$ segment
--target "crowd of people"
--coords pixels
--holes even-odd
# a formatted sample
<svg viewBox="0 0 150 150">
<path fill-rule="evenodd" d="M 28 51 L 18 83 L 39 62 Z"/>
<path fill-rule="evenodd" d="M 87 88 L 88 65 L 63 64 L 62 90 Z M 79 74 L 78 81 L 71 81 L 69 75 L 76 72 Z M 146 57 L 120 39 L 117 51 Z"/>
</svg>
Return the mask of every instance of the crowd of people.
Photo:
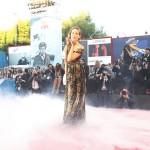
<svg viewBox="0 0 150 150">
<path fill-rule="evenodd" d="M 90 66 L 90 67 L 86 65 L 85 59 L 81 59 L 80 62 L 81 63 L 85 66 L 86 77 L 86 81 L 87 93 L 95 92 L 100 91 L 104 93 L 104 90 L 106 93 L 106 91 L 110 93 L 112 92 L 116 93 L 119 92 L 124 87 L 128 88 L 131 93 L 136 94 L 149 94 L 150 86 L 150 51 L 147 51 L 145 55 L 144 55 L 138 59 L 132 59 L 131 63 L 127 66 L 128 65 L 124 64 L 122 60 L 117 60 L 112 64 L 101 64 L 101 62 L 100 61 L 96 61 L 94 66 Z M 16 89 L 24 92 L 33 88 L 34 88 L 32 84 L 32 80 L 37 79 L 38 79 L 38 86 L 40 90 L 39 92 L 43 92 L 49 90 L 49 92 L 54 93 L 59 93 L 61 88 L 63 87 L 62 80 L 64 73 L 65 73 L 64 68 L 61 64 L 57 63 L 55 67 L 51 64 L 49 64 L 47 68 L 40 68 L 39 66 L 32 68 L 9 68 L 1 69 L 0 74 L 1 78 L 6 77 L 15 79 L 16 83 Z"/>
<path fill-rule="evenodd" d="M 63 90 L 64 98 L 64 109 L 63 122 L 68 124 L 75 124 L 79 122 L 79 121 L 84 122 L 86 118 L 85 99 L 86 95 L 90 93 L 95 93 L 102 106 L 109 107 L 110 102 L 112 94 L 118 94 L 119 96 L 115 103 L 118 108 L 134 108 L 135 101 L 133 95 L 142 94 L 150 94 L 150 49 L 141 49 L 136 46 L 137 41 L 135 39 L 129 40 L 123 48 L 121 58 L 117 60 L 113 63 L 108 64 L 104 64 L 99 60 L 95 61 L 95 65 L 91 66 L 88 66 L 86 61 L 83 57 L 84 52 L 85 48 L 80 42 L 81 36 L 81 31 L 79 27 L 75 26 L 69 30 L 66 39 L 66 44 L 63 51 L 64 56 L 63 61 L 63 65 L 57 62 L 54 67 L 50 62 L 55 58 L 46 53 L 47 46 L 45 42 L 41 42 L 39 45 L 39 53 L 34 57 L 33 68 L 26 68 L 22 67 L 16 68 L 5 68 L 0 71 L 0 78 L 9 78 L 14 80 L 15 82 L 16 93 L 18 94 L 25 95 L 29 93 L 43 93 L 60 94 Z M 25 58 L 21 58 L 18 64 L 23 65 L 28 63 Z M 96 52 L 92 53 L 92 56 L 99 56 L 98 51 L 99 45 L 96 45 Z M 107 55 L 106 54 L 106 47 L 101 47 L 105 51 L 103 56 Z M 137 58 L 139 52 L 143 55 Z M 65 84 L 62 82 L 65 81 Z"/>
<path fill-rule="evenodd" d="M 89 91 L 96 91 L 98 88 L 102 90 L 107 88 L 108 90 L 108 92 L 118 92 L 124 87 L 128 88 L 131 93 L 136 94 L 149 94 L 150 86 L 150 50 L 146 50 L 146 52 L 142 57 L 136 58 L 132 58 L 130 62 L 131 63 L 125 63 L 123 59 L 119 59 L 114 62 L 114 64 L 106 64 L 108 65 L 103 64 L 102 65 L 100 61 L 96 61 L 94 66 L 90 67 L 89 70 L 89 78 L 88 78 L 90 86 Z"/>
<path fill-rule="evenodd" d="M 55 67 L 51 64 L 48 65 L 47 68 L 43 68 L 39 66 L 31 68 L 20 68 L 22 67 L 16 68 L 6 68 L 3 70 L 1 70 L 1 78 L 7 78 L 15 80 L 16 90 L 17 93 L 20 94 L 27 94 L 31 92 L 34 93 L 46 93 L 44 92 L 58 93 L 61 91 L 62 85 L 62 79 L 64 74 L 64 70 L 61 64 L 57 63 Z"/>
<path fill-rule="evenodd" d="M 68 97 L 72 95 L 74 97 L 75 91 L 77 96 L 79 95 L 84 97 L 83 94 L 96 93 L 97 99 L 101 99 L 101 106 L 108 106 L 109 101 L 110 97 L 109 96 L 113 94 L 119 94 L 119 99 L 115 101 L 119 108 L 132 108 L 134 104 L 134 100 L 133 95 L 144 94 L 150 95 L 150 49 L 145 49 L 145 53 L 140 57 L 131 57 L 127 51 L 126 52 L 127 47 L 125 45 L 124 52 L 124 58 L 116 60 L 113 64 L 103 64 L 97 60 L 94 66 L 88 66 L 85 59 L 79 56 L 82 51 L 82 45 L 79 44 L 76 50 L 73 51 L 73 53 L 76 53 L 78 60 L 76 64 L 69 62 L 72 59 L 66 48 L 66 54 L 71 58 L 68 58 L 67 67 L 67 71 L 64 65 L 57 63 L 54 67 L 51 63 L 45 68 L 39 66 L 31 68 L 4 68 L 0 70 L 0 78 L 9 78 L 15 80 L 16 90 L 17 94 L 39 93 L 48 93 L 55 94 L 64 93 L 68 101 Z M 68 73 L 66 81 L 67 85 L 63 85 L 63 78 L 67 72 Z M 78 28 L 74 30 L 78 33 Z M 85 88 L 84 92 L 81 90 Z M 82 82 L 84 78 L 84 82 Z M 80 88 L 77 90 L 75 89 Z"/>
</svg>

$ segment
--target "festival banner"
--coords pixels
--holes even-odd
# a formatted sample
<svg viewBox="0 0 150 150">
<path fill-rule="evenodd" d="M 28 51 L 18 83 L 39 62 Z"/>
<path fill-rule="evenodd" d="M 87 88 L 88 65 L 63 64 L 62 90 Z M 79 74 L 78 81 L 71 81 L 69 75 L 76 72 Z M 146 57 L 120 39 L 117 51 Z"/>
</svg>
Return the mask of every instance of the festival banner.
<svg viewBox="0 0 150 150">
<path fill-rule="evenodd" d="M 46 66 L 51 63 L 51 64 L 55 65 L 57 63 L 62 63 L 62 34 L 61 19 L 59 11 L 58 11 L 60 6 L 58 5 L 57 4 L 57 0 L 50 8 L 42 3 L 39 3 L 38 7 L 45 11 L 41 12 L 36 12 L 36 14 L 32 14 L 31 21 L 31 38 L 30 36 L 31 41 L 31 45 L 32 53 L 31 52 L 32 58 L 32 62 L 31 60 L 32 65 L 37 66 L 43 65 Z M 41 60 L 43 59 L 44 63 L 42 65 L 41 61 L 39 61 L 38 62 L 38 58 L 40 58 L 41 51 L 40 49 L 41 45 L 44 45 L 45 50 L 44 53 L 45 53 L 43 57 L 41 54 Z M 51 1 L 47 4 L 51 5 Z M 35 64 L 35 59 L 37 60 Z"/>
</svg>

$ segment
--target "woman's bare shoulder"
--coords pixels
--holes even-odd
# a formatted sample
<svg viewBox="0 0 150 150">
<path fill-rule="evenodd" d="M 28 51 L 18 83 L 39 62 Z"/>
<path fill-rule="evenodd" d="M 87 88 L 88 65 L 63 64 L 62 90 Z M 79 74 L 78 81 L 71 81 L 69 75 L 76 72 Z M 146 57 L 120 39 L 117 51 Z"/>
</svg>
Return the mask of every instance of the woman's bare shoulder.
<svg viewBox="0 0 150 150">
<path fill-rule="evenodd" d="M 84 47 L 80 42 L 78 45 L 78 48 L 83 50 L 84 48 Z"/>
<path fill-rule="evenodd" d="M 74 51 L 83 51 L 84 50 L 84 46 L 83 45 L 79 43 L 75 48 Z"/>
</svg>

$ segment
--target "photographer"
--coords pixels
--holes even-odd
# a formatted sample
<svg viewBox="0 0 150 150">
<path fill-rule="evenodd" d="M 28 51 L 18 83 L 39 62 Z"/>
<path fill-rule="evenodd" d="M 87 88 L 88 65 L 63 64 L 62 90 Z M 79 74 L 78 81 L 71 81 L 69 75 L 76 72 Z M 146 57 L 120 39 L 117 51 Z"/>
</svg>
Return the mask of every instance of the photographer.
<svg viewBox="0 0 150 150">
<path fill-rule="evenodd" d="M 29 90 L 29 82 L 30 74 L 28 69 L 26 68 L 23 73 L 21 79 L 23 80 L 22 87 L 24 94 L 27 94 Z"/>
<path fill-rule="evenodd" d="M 23 85 L 25 82 L 25 81 L 22 77 L 22 70 L 18 70 L 18 72 L 15 78 L 16 91 L 21 94 L 22 92 L 23 94 Z"/>
<path fill-rule="evenodd" d="M 120 93 L 120 97 L 117 101 L 116 104 L 118 109 L 119 108 L 133 108 L 134 104 L 134 101 L 129 93 L 129 91 L 128 90 L 124 88 Z"/>
<path fill-rule="evenodd" d="M 100 97 L 102 107 L 103 106 L 108 106 L 108 101 L 109 97 L 108 99 L 109 93 L 110 81 L 110 77 L 107 71 L 106 70 L 102 70 L 104 71 L 100 74 L 99 79 L 99 86 L 97 96 L 98 94 L 98 99 Z"/>
<path fill-rule="evenodd" d="M 42 84 L 42 91 L 49 92 L 51 91 L 53 84 L 53 83 L 55 76 L 55 70 L 52 64 L 49 64 L 47 69 L 45 71 L 43 75 Z"/>
<path fill-rule="evenodd" d="M 32 93 L 41 93 L 41 78 L 39 74 L 36 70 L 33 70 L 32 75 L 32 76 L 29 80 L 31 84 Z"/>
<path fill-rule="evenodd" d="M 150 63 L 150 48 L 146 48 L 145 51 L 145 52 L 142 57 L 142 62 L 146 62 Z"/>
</svg>

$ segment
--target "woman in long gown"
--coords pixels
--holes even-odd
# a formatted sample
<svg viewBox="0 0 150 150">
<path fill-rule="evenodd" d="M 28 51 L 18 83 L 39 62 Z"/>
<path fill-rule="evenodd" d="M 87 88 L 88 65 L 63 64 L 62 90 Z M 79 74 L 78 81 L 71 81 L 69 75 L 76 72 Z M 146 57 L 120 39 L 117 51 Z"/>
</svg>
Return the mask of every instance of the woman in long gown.
<svg viewBox="0 0 150 150">
<path fill-rule="evenodd" d="M 80 59 L 83 53 L 84 49 L 83 44 L 82 46 L 79 42 L 81 36 L 81 32 L 79 27 L 72 27 L 66 39 L 66 45 L 64 49 L 65 54 L 65 58 L 64 60 L 65 64 L 66 84 L 65 95 L 65 99 L 64 118 L 63 116 L 64 123 L 70 123 L 72 124 L 76 123 L 80 121 L 84 121 L 85 119 L 85 71 L 84 66 L 80 63 Z"/>
</svg>

